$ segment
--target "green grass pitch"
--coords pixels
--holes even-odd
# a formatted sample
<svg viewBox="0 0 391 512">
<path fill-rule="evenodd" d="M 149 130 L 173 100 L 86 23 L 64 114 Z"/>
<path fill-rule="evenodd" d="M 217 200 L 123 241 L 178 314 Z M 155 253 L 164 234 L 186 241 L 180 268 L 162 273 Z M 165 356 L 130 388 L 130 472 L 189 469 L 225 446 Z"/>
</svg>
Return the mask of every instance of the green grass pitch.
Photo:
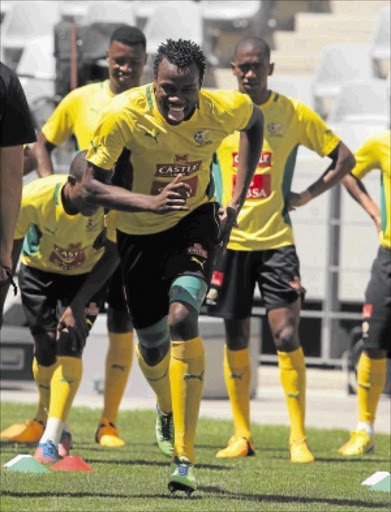
<svg viewBox="0 0 391 512">
<path fill-rule="evenodd" d="M 308 441 L 316 459 L 315 464 L 303 465 L 291 464 L 288 460 L 287 444 L 289 432 L 287 427 L 253 425 L 254 440 L 257 452 L 255 457 L 222 460 L 214 458 L 216 451 L 225 445 L 232 432 L 232 424 L 228 421 L 199 419 L 196 444 L 198 490 L 189 498 L 182 493 L 172 496 L 166 487 L 171 463 L 158 451 L 154 436 L 155 415 L 153 411 L 122 411 L 119 416 L 120 433 L 127 443 L 125 447 L 113 449 L 101 447 L 94 442 L 94 434 L 101 411 L 84 408 L 73 408 L 69 419 L 75 443 L 72 455 L 79 455 L 94 468 L 94 473 L 69 473 L 31 474 L 10 472 L 2 466 L 18 454 L 34 454 L 34 446 L 1 442 L 1 479 L 0 512 L 70 511 L 74 512 L 148 511 L 301 511 L 337 512 L 342 511 L 390 511 L 390 493 L 371 491 L 360 483 L 376 471 L 390 471 L 390 437 L 385 435 L 376 434 L 376 454 L 347 459 L 337 453 L 337 449 L 348 437 L 347 431 L 308 429 Z M 1 404 L 1 430 L 16 421 L 22 422 L 34 414 L 34 406 L 6 403 Z"/>
</svg>

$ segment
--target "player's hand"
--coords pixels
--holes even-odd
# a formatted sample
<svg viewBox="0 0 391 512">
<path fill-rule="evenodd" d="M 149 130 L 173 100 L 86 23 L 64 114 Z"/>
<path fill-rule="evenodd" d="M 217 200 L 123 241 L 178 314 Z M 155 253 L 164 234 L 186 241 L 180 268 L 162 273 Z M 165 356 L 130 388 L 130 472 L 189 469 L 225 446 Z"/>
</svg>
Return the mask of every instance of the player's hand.
<svg viewBox="0 0 391 512">
<path fill-rule="evenodd" d="M 310 192 L 306 191 L 305 191 L 301 193 L 290 192 L 287 199 L 286 204 L 286 209 L 289 213 L 289 211 L 293 211 L 298 207 L 300 207 L 308 203 L 311 199 L 312 198 Z"/>
<path fill-rule="evenodd" d="M 67 307 L 59 320 L 57 327 L 57 340 L 63 332 L 69 334 L 71 341 L 71 346 L 73 351 L 81 351 L 84 347 L 88 334 L 88 327 L 84 307 L 79 307 L 72 305 Z"/>
<path fill-rule="evenodd" d="M 233 227 L 238 227 L 237 218 L 237 210 L 234 208 L 227 205 L 227 207 L 222 209 L 220 207 L 219 213 L 220 227 L 218 240 L 223 252 L 228 244 L 230 235 Z"/>
<path fill-rule="evenodd" d="M 162 189 L 162 191 L 157 195 L 151 197 L 152 207 L 151 209 L 154 213 L 163 214 L 170 211 L 188 211 L 189 207 L 186 204 L 187 199 L 191 196 L 192 188 L 185 182 L 180 181 L 183 175 L 179 174 L 175 179 Z"/>
</svg>

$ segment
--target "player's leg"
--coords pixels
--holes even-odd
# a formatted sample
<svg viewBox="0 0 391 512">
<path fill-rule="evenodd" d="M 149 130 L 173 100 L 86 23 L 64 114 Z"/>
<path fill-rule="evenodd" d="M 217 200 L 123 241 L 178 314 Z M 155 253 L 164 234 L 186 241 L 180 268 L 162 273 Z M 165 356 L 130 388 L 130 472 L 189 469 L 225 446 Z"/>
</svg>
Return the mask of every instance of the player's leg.
<svg viewBox="0 0 391 512">
<path fill-rule="evenodd" d="M 250 329 L 250 318 L 255 282 L 255 269 L 258 265 L 257 259 L 259 255 L 258 252 L 226 250 L 223 256 L 217 260 L 212 278 L 211 287 L 207 297 L 208 314 L 223 317 L 225 322 L 226 342 L 224 353 L 224 376 L 232 408 L 235 433 L 230 439 L 226 448 L 219 450 L 216 456 L 220 458 L 236 457 L 254 455 L 255 451 L 250 428 L 250 403 L 251 365 L 249 353 Z"/>
<path fill-rule="evenodd" d="M 95 435 L 96 441 L 103 446 L 112 447 L 125 445 L 125 441 L 120 438 L 116 427 L 118 411 L 126 386 L 133 359 L 133 327 L 127 309 L 123 291 L 121 272 L 119 266 L 110 282 L 106 299 L 108 303 L 107 322 L 109 345 L 106 357 L 105 370 L 104 406 L 98 428 Z"/>
<path fill-rule="evenodd" d="M 21 291 L 22 302 L 28 325 L 32 334 L 34 341 L 33 375 L 37 386 L 39 399 L 36 411 L 33 419 L 28 419 L 25 424 L 14 424 L 1 433 L 1 438 L 8 438 L 11 442 L 34 443 L 39 441 L 46 425 L 50 396 L 50 381 L 56 366 L 56 352 L 55 335 L 56 325 L 52 317 L 53 304 L 45 291 L 50 284 L 50 275 L 25 266 L 21 265 L 19 277 L 19 284 Z"/>
<path fill-rule="evenodd" d="M 373 453 L 375 449 L 374 427 L 376 412 L 380 396 L 386 382 L 386 360 L 387 350 L 390 350 L 391 328 L 391 264 L 390 251 L 381 247 L 372 267 L 371 276 L 365 295 L 365 304 L 363 308 L 363 320 L 362 329 L 364 346 L 357 368 L 357 393 L 358 421 L 356 429 L 352 431 L 350 440 L 338 449 L 339 453 L 348 456 L 360 455 L 366 453 Z"/>
<path fill-rule="evenodd" d="M 290 437 L 289 441 L 291 462 L 300 463 L 314 462 L 314 458 L 309 449 L 306 441 L 305 426 L 306 376 L 304 354 L 300 344 L 298 332 L 302 297 L 306 291 L 301 287 L 299 261 L 294 246 L 288 246 L 277 249 L 265 251 L 264 262 L 260 284 L 267 311 L 268 320 L 278 354 L 280 377 L 286 399 L 290 422 Z"/>
</svg>

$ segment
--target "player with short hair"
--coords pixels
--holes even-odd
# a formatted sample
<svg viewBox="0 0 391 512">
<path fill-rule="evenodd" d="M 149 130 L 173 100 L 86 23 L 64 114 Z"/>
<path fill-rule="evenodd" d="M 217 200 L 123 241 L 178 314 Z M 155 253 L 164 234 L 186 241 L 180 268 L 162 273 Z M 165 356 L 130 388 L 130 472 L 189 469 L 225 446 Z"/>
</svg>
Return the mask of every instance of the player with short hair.
<svg viewBox="0 0 391 512">
<path fill-rule="evenodd" d="M 207 297 L 208 315 L 224 317 L 226 336 L 224 372 L 233 414 L 235 433 L 229 441 L 228 446 L 217 453 L 218 458 L 236 457 L 254 455 L 255 449 L 250 428 L 250 391 L 251 367 L 248 348 L 250 336 L 251 313 L 255 284 L 259 286 L 278 355 L 280 377 L 286 398 L 291 428 L 289 444 L 290 461 L 297 463 L 308 463 L 315 460 L 307 445 L 305 430 L 305 361 L 298 334 L 301 305 L 305 291 L 301 284 L 299 262 L 296 250 L 289 211 L 305 204 L 337 183 L 354 165 L 353 155 L 341 141 L 311 109 L 301 102 L 268 89 L 268 77 L 273 73 L 274 65 L 270 60 L 270 48 L 262 38 L 243 38 L 236 47 L 231 68 L 238 81 L 239 90 L 247 94 L 264 115 L 264 147 L 238 220 L 238 226 L 233 228 L 227 250 L 217 262 L 212 278 L 211 289 Z M 328 156 L 333 161 L 324 174 L 300 194 L 290 191 L 298 146 L 302 144 L 322 156 Z M 218 150 L 214 170 L 215 180 L 221 182 L 223 207 L 237 184 L 238 151 L 239 135 L 235 133 L 225 139 Z"/>
<path fill-rule="evenodd" d="M 354 456 L 375 452 L 374 424 L 378 402 L 386 381 L 386 357 L 391 348 L 391 210 L 391 171 L 390 167 L 391 139 L 391 131 L 389 129 L 368 138 L 362 146 L 355 152 L 356 165 L 351 173 L 343 178 L 343 183 L 350 194 L 367 212 L 374 221 L 379 233 L 380 245 L 377 256 L 372 265 L 370 281 L 367 286 L 362 314 L 363 319 L 362 330 L 363 349 L 357 367 L 357 391 L 358 421 L 356 429 L 352 431 L 350 440 L 338 449 L 339 453 L 346 456 Z M 381 171 L 381 212 L 372 200 L 361 181 L 368 173 L 376 169 Z"/>
<path fill-rule="evenodd" d="M 196 488 L 193 449 L 205 368 L 204 351 L 198 328 L 198 315 L 209 286 L 216 246 L 219 240 L 224 244 L 245 198 L 247 188 L 259 157 L 262 141 L 262 115 L 248 97 L 238 92 L 208 91 L 201 89 L 205 68 L 205 57 L 197 44 L 185 40 L 168 40 L 158 48 L 154 69 L 154 82 L 116 97 L 102 116 L 87 158 L 90 167 L 83 181 L 86 201 L 112 209 L 107 218 L 115 224 L 129 308 L 139 341 L 137 352 L 140 367 L 157 396 L 158 418 L 166 417 L 164 429 L 169 444 L 172 439 L 170 425 L 173 416 L 175 435 L 175 448 L 160 445 L 166 455 L 173 456 L 172 473 L 169 480 L 169 489 L 191 492 Z M 219 221 L 210 167 L 212 156 L 222 140 L 235 129 L 242 132 L 241 156 L 236 188 Z M 125 147 L 130 151 L 131 172 L 123 178 L 122 186 L 110 185 L 110 169 Z M 166 209 L 157 198 L 163 187 L 172 187 L 167 194 L 168 203 L 174 210 L 162 216 Z"/>
<path fill-rule="evenodd" d="M 102 82 L 92 83 L 75 89 L 63 98 L 52 115 L 42 128 L 33 150 L 38 162 L 37 172 L 41 177 L 53 174 L 51 154 L 55 148 L 64 144 L 71 135 L 75 134 L 78 150 L 84 150 L 88 148 L 101 113 L 110 103 L 115 96 L 131 88 L 139 86 L 146 59 L 146 40 L 144 34 L 136 27 L 124 25 L 116 29 L 111 36 L 107 57 L 109 68 L 109 79 Z M 123 446 L 126 442 L 119 437 L 118 430 L 116 426 L 119 407 L 127 382 L 132 363 L 133 351 L 133 329 L 122 293 L 122 279 L 118 268 L 109 285 L 106 299 L 108 303 L 107 318 L 109 345 L 106 357 L 105 372 L 104 406 L 95 436 L 96 441 L 103 446 L 113 447 Z M 14 424 L 0 435 L 14 442 L 37 442 L 41 437 L 46 421 L 47 414 L 40 399 L 33 421 L 27 420 L 26 425 Z"/>
</svg>

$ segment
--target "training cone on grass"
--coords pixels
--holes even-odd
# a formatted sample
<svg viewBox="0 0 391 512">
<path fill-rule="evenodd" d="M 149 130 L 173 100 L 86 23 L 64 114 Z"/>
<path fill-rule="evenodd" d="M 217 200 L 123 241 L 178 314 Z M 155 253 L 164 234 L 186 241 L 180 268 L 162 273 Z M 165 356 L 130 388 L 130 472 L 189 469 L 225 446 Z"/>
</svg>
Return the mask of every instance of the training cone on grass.
<svg viewBox="0 0 391 512">
<path fill-rule="evenodd" d="M 85 462 L 81 457 L 77 456 L 66 456 L 60 461 L 53 465 L 50 469 L 56 471 L 79 472 L 92 472 L 95 470 Z"/>
<path fill-rule="evenodd" d="M 17 472 L 36 473 L 47 473 L 50 471 L 46 468 L 30 455 L 18 455 L 4 465 L 9 471 Z"/>
<path fill-rule="evenodd" d="M 378 491 L 391 493 L 391 475 L 389 475 L 384 478 L 372 486 L 370 488 L 371 491 Z"/>
</svg>

